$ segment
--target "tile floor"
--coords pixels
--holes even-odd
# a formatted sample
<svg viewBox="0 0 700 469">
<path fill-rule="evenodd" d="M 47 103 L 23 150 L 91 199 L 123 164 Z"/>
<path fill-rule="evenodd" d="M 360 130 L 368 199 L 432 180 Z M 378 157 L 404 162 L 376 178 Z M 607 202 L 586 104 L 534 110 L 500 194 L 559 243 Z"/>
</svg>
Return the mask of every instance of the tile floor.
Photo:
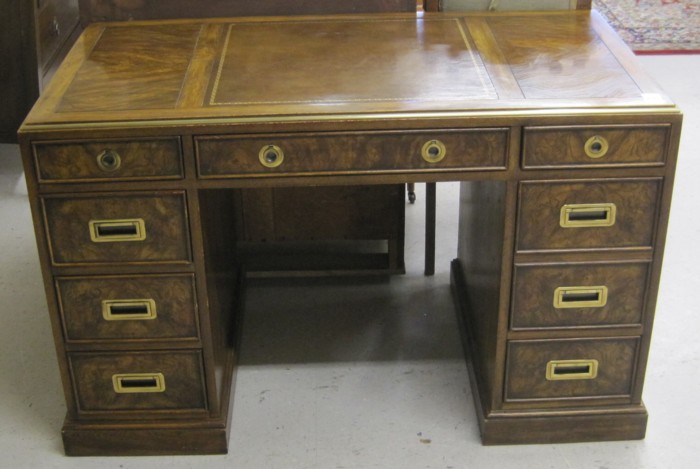
<svg viewBox="0 0 700 469">
<path fill-rule="evenodd" d="M 700 315 L 693 291 L 700 286 L 700 220 L 698 216 L 700 169 L 700 56 L 641 56 L 640 61 L 686 112 L 668 242 L 645 394 L 650 420 L 646 440 L 611 443 L 481 447 L 448 286 L 449 262 L 455 253 L 457 185 L 444 183 L 439 189 L 437 272 L 433 278 L 422 277 L 422 192 L 416 205 L 407 207 L 406 275 L 386 281 L 361 282 L 353 286 L 337 281 L 304 288 L 289 282 L 272 296 L 257 288 L 250 294 L 251 313 L 247 319 L 234 410 L 229 456 L 154 458 L 66 458 L 61 450 L 60 429 L 65 408 L 57 370 L 17 146 L 0 145 L 0 305 L 0 468 L 198 468 L 265 469 L 474 468 L 659 469 L 696 467 L 700 458 L 700 414 L 697 403 L 700 395 Z"/>
</svg>

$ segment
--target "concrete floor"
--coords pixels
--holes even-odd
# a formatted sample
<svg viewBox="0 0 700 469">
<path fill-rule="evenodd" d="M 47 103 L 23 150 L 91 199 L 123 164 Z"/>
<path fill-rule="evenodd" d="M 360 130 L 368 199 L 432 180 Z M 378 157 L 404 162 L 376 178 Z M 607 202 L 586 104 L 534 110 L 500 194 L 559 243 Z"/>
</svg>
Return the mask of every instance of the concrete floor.
<svg viewBox="0 0 700 469">
<path fill-rule="evenodd" d="M 483 447 L 480 443 L 448 285 L 449 261 L 455 256 L 457 184 L 439 185 L 438 244 L 436 275 L 428 279 L 422 275 L 422 243 L 423 193 L 415 206 L 407 206 L 406 275 L 386 281 L 362 282 L 352 286 L 338 281 L 303 288 L 291 283 L 276 290 L 274 296 L 260 286 L 251 292 L 234 408 L 230 452 L 227 456 L 157 458 L 66 458 L 61 450 L 60 429 L 65 410 L 53 348 L 21 166 L 16 146 L 0 145 L 0 237 L 1 248 L 0 295 L 0 468 L 230 468 L 234 469 L 369 468 L 566 468 L 570 469 L 695 468 L 700 457 L 700 413 L 695 402 L 700 394 L 700 315 L 692 292 L 700 286 L 700 218 L 698 214 L 700 170 L 700 56 L 642 56 L 639 60 L 685 111 L 686 116 L 655 330 L 644 396 L 651 417 L 645 441 L 583 444 Z"/>
</svg>

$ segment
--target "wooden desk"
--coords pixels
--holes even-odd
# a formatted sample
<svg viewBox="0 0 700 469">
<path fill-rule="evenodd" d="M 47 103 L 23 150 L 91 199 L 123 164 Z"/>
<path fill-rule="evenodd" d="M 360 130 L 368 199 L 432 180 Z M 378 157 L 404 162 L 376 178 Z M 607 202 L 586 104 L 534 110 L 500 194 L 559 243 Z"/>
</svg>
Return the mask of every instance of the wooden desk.
<svg viewBox="0 0 700 469">
<path fill-rule="evenodd" d="M 659 280 L 682 114 L 640 71 L 633 56 L 595 12 L 548 14 L 411 15 L 207 20 L 93 25 L 86 30 L 22 128 L 20 135 L 49 307 L 68 408 L 63 434 L 67 454 L 217 453 L 226 451 L 236 362 L 237 310 L 244 278 L 235 236 L 240 199 L 248 188 L 261 187 L 462 181 L 459 245 L 452 282 L 464 336 L 483 439 L 485 444 L 631 439 L 644 437 L 647 415 L 641 396 Z"/>
</svg>

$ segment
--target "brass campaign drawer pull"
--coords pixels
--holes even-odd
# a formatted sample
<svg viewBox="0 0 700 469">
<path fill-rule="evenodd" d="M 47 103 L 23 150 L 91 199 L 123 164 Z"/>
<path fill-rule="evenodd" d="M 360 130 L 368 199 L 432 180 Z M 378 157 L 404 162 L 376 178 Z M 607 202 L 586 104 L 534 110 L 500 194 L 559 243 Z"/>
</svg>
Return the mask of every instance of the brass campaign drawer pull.
<svg viewBox="0 0 700 469">
<path fill-rule="evenodd" d="M 142 241 L 146 239 L 146 231 L 144 219 L 122 219 L 120 220 L 93 220 L 89 221 L 90 238 L 94 242 L 119 242 Z"/>
<path fill-rule="evenodd" d="M 560 213 L 560 226 L 565 228 L 602 227 L 614 226 L 616 219 L 616 205 L 613 203 L 601 203 L 599 204 L 567 204 L 562 207 Z"/>
<path fill-rule="evenodd" d="M 608 290 L 607 286 L 568 286 L 564 287 L 559 287 L 555 289 L 553 303 L 554 307 L 558 309 L 575 308 L 585 308 L 602 307 L 607 304 Z"/>
<path fill-rule="evenodd" d="M 609 149 L 609 145 L 608 140 L 601 136 L 597 135 L 589 138 L 586 142 L 584 146 L 584 150 L 587 156 L 593 159 L 601 158 L 606 155 Z"/>
<path fill-rule="evenodd" d="M 164 375 L 161 373 L 133 373 L 129 374 L 116 374 L 112 376 L 113 385 L 115 392 L 120 394 L 141 393 L 157 393 L 164 392 L 166 388 Z"/>
<path fill-rule="evenodd" d="M 597 378 L 598 372 L 598 361 L 594 359 L 586 359 L 582 360 L 553 360 L 547 363 L 546 372 L 546 378 L 548 381 L 569 380 L 585 380 Z"/>
<path fill-rule="evenodd" d="M 422 156 L 425 161 L 429 163 L 437 163 L 441 161 L 445 158 L 446 154 L 446 148 L 443 142 L 439 140 L 434 139 L 428 141 L 423 145 L 422 150 Z"/>
<path fill-rule="evenodd" d="M 260 149 L 259 154 L 259 160 L 262 165 L 268 168 L 275 168 L 279 166 L 283 163 L 284 159 L 284 152 L 279 146 L 275 145 L 265 145 Z"/>
<path fill-rule="evenodd" d="M 124 300 L 102 300 L 102 314 L 104 319 L 108 321 L 141 320 L 151 320 L 157 318 L 156 302 L 152 299 L 128 299 Z"/>
</svg>

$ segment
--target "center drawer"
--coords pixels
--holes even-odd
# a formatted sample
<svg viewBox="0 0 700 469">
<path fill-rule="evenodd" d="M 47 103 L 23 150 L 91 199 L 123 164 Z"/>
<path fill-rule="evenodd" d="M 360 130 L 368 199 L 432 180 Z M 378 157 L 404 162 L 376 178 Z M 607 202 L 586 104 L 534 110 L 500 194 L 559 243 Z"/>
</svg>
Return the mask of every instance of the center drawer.
<svg viewBox="0 0 700 469">
<path fill-rule="evenodd" d="M 258 174 L 284 174 L 313 172 L 318 173 L 331 172 L 472 169 L 506 169 L 508 129 L 500 128 L 470 129 L 426 131 L 347 133 L 240 136 L 203 136 L 195 138 L 199 176 L 204 177 L 240 177 Z"/>
<path fill-rule="evenodd" d="M 89 194 L 75 197 L 47 196 L 42 199 L 44 213 L 52 260 L 55 265 L 100 263 L 190 262 L 191 256 L 185 196 L 184 192 L 133 194 Z"/>
<path fill-rule="evenodd" d="M 170 339 L 195 340 L 199 338 L 195 295 L 194 276 L 190 274 L 176 275 L 160 275 L 85 277 L 61 277 L 56 279 L 59 306 L 64 326 L 64 332 L 68 343 L 76 341 L 129 341 L 155 339 Z"/>
</svg>

